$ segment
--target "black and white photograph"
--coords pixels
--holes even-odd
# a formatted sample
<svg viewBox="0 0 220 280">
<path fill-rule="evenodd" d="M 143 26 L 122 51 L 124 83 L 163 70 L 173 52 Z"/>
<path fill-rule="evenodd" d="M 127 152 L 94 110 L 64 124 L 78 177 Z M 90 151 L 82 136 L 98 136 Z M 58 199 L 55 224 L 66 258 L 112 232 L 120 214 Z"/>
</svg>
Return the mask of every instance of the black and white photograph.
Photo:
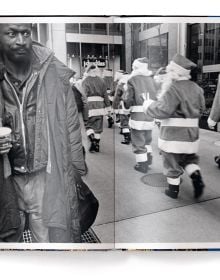
<svg viewBox="0 0 220 280">
<path fill-rule="evenodd" d="M 178 249 L 220 249 L 220 191 L 219 187 L 220 169 L 220 17 L 166 17 L 74 16 L 70 17 L 22 16 L 0 16 L 0 249 L 91 250 L 143 249 L 147 250 Z"/>
</svg>

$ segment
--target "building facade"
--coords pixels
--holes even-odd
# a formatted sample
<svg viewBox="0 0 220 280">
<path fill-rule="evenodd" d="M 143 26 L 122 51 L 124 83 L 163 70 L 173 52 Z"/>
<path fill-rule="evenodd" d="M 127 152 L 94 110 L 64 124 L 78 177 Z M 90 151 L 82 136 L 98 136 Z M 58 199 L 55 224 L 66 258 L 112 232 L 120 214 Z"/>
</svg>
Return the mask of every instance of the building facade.
<svg viewBox="0 0 220 280">
<path fill-rule="evenodd" d="M 166 66 L 172 57 L 177 52 L 184 55 L 186 54 L 186 37 L 187 25 L 182 23 L 141 23 L 133 23 L 131 24 L 126 24 L 125 30 L 126 58 L 126 69 L 128 72 L 131 71 L 131 65 L 133 60 L 138 57 L 147 57 L 149 60 L 149 68 L 154 71 L 155 71 L 161 67 Z"/>
<path fill-rule="evenodd" d="M 52 49 L 58 58 L 76 72 L 76 78 L 81 77 L 86 67 L 91 63 L 96 64 L 101 71 L 106 68 L 110 68 L 116 71 L 124 67 L 124 61 L 123 50 L 124 46 L 123 42 L 124 34 L 124 24 L 118 23 L 79 23 L 40 24 L 33 24 L 33 39 L 38 41 Z"/>
</svg>

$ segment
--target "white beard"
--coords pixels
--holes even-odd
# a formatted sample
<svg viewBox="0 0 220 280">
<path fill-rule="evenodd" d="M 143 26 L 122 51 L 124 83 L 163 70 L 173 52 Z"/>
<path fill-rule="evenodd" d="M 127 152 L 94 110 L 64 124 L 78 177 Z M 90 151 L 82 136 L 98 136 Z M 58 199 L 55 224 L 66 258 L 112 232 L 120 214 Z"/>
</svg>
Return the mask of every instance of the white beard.
<svg viewBox="0 0 220 280">
<path fill-rule="evenodd" d="M 188 80 L 192 77 L 190 75 L 188 76 L 181 76 L 176 73 L 172 71 L 168 72 L 164 78 L 162 83 L 161 85 L 161 89 L 158 94 L 157 96 L 159 100 L 167 91 L 168 91 L 174 81 L 187 80 Z"/>
</svg>

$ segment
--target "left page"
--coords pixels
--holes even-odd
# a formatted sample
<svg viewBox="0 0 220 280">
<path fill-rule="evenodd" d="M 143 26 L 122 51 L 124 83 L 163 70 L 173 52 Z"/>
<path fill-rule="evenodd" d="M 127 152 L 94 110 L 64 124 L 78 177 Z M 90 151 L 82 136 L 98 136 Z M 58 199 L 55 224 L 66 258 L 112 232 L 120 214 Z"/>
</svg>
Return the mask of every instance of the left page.
<svg viewBox="0 0 220 280">
<path fill-rule="evenodd" d="M 2 17 L 0 19 L 1 63 L 0 94 L 1 98 L 0 147 L 0 249 L 88 250 L 114 249 L 114 130 L 110 96 L 113 90 L 113 67 L 120 67 L 120 57 L 112 55 L 114 33 L 116 32 L 120 49 L 122 44 L 121 32 L 114 29 L 111 17 L 49 17 Z"/>
</svg>

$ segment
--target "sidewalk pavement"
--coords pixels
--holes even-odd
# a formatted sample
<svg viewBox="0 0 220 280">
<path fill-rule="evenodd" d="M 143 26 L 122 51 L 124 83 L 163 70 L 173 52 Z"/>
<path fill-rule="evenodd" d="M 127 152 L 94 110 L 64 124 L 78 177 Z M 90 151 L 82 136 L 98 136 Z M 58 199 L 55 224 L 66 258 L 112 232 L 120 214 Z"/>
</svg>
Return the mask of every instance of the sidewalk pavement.
<svg viewBox="0 0 220 280">
<path fill-rule="evenodd" d="M 220 147 L 214 143 L 220 140 L 220 134 L 215 132 L 204 130 L 200 130 L 200 166 L 206 186 L 204 194 L 198 202 L 193 199 L 193 188 L 189 179 L 184 173 L 178 200 L 174 200 L 164 195 L 164 187 L 155 187 L 144 184 L 140 179 L 144 176 L 133 169 L 135 162 L 135 158 L 130 145 L 129 146 L 120 144 L 122 137 L 119 133 L 119 128 L 108 129 L 106 123 L 102 138 L 100 154 L 93 154 L 87 153 L 87 161 L 90 172 L 86 179 L 89 186 L 94 192 L 99 200 L 100 204 L 100 208 L 99 213 L 93 228 L 102 243 L 116 242 L 117 243 L 172 243 L 176 242 L 180 243 L 197 242 L 220 242 L 220 171 L 215 164 L 213 159 L 216 154 L 220 153 Z M 157 146 L 158 130 L 156 126 L 153 132 L 153 142 L 154 158 L 149 174 L 162 173 L 162 163 Z M 85 144 L 87 140 L 84 135 Z"/>
</svg>

